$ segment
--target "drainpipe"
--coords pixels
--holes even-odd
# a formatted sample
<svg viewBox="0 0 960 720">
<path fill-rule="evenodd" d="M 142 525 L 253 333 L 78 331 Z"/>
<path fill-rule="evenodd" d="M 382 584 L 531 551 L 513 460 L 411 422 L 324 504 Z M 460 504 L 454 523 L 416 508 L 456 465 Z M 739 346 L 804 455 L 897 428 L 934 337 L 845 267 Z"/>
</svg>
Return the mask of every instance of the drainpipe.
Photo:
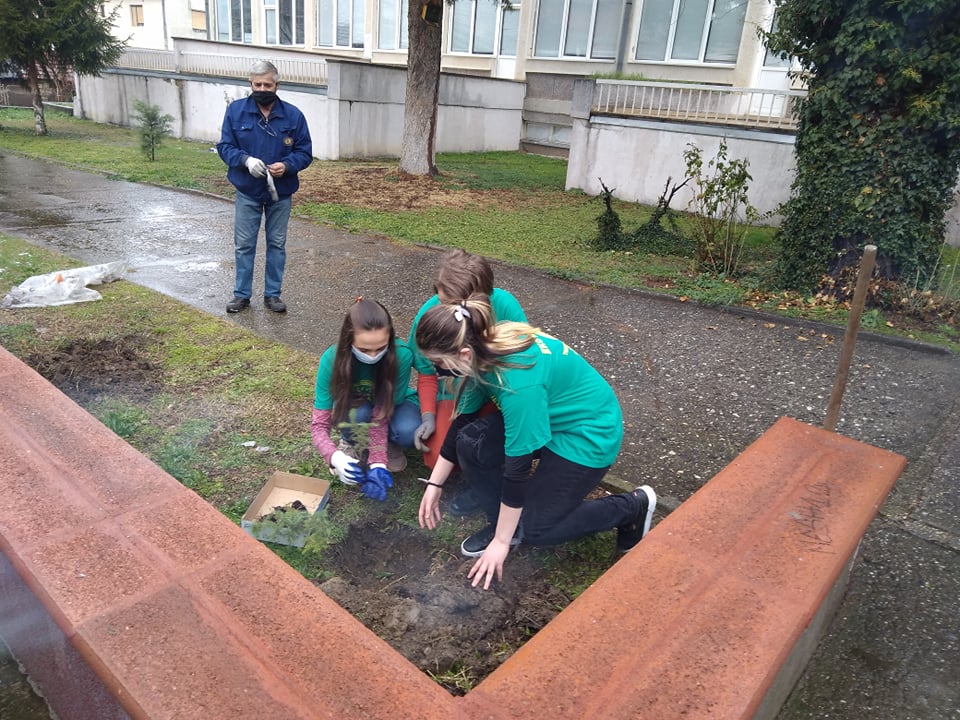
<svg viewBox="0 0 960 720">
<path fill-rule="evenodd" d="M 167 19 L 166 4 L 165 0 L 161 0 L 161 7 L 163 23 L 163 28 L 164 50 L 168 50 L 170 49 L 168 41 L 168 28 Z"/>
<path fill-rule="evenodd" d="M 623 72 L 624 65 L 629 39 L 629 32 L 633 0 L 624 0 L 624 4 L 621 22 L 621 29 L 617 52 L 615 60 L 615 72 L 619 74 Z"/>
</svg>

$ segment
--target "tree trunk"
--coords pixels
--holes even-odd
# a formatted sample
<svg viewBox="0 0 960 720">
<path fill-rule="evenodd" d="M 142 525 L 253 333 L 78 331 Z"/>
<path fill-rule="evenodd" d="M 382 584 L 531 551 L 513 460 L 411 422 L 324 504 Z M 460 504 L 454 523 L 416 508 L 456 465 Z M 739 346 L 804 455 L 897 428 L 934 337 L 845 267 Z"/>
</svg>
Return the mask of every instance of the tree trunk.
<svg viewBox="0 0 960 720">
<path fill-rule="evenodd" d="M 435 160 L 435 143 L 441 58 L 442 35 L 440 25 L 428 24 L 421 16 L 422 0 L 410 0 L 408 15 L 409 39 L 403 133 L 399 168 L 400 172 L 415 175 L 438 175 Z M 441 2 L 436 9 L 441 12 L 445 4 Z"/>
<path fill-rule="evenodd" d="M 36 65 L 31 63 L 28 67 L 28 79 L 32 97 L 32 104 L 35 122 L 35 135 L 47 135 L 47 130 L 45 122 L 43 102 Z"/>
</svg>

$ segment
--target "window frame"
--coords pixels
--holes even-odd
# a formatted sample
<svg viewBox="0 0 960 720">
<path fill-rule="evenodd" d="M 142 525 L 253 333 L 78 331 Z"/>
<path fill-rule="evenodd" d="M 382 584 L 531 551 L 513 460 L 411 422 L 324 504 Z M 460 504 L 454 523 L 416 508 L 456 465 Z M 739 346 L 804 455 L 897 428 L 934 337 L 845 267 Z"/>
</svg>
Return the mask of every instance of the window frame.
<svg viewBox="0 0 960 720">
<path fill-rule="evenodd" d="M 679 65 L 730 68 L 736 67 L 737 59 L 717 61 L 705 59 L 714 21 L 714 12 L 717 0 L 706 0 L 707 5 L 704 13 L 697 59 L 680 59 L 671 57 L 675 50 L 678 21 L 683 0 L 672 0 L 672 5 L 669 29 L 663 59 L 642 58 L 638 56 L 640 49 L 640 34 L 642 27 L 643 11 L 647 0 L 643 0 L 637 10 L 637 26 L 634 35 L 634 47 L 631 62 L 651 64 Z M 746 14 L 749 8 L 749 0 L 742 0 L 744 18 L 740 25 L 740 35 L 737 39 L 737 52 L 738 56 L 742 43 L 743 29 L 746 24 Z"/>
<path fill-rule="evenodd" d="M 409 42 L 407 22 L 407 15 L 409 11 L 409 0 L 377 0 L 377 14 L 375 50 L 385 52 L 407 52 L 409 48 Z M 392 39 L 393 47 L 384 47 L 382 33 L 383 28 L 381 18 L 384 14 L 383 7 L 386 2 L 390 2 L 394 5 L 396 25 Z"/>
<path fill-rule="evenodd" d="M 263 0 L 264 45 L 280 47 L 305 47 L 305 0 Z M 282 32 L 284 25 L 285 11 L 284 4 L 289 5 L 289 20 L 290 42 L 283 42 Z M 270 39 L 272 30 L 273 40 Z"/>
<path fill-rule="evenodd" d="M 502 53 L 502 48 L 504 21 L 508 12 L 515 12 L 518 23 L 521 1 L 511 2 L 511 7 L 507 8 L 498 0 L 457 0 L 457 4 L 463 3 L 471 6 L 468 50 L 457 50 L 453 49 L 454 37 L 454 25 L 456 14 L 456 4 L 450 16 L 450 28 L 446 54 L 463 57 L 467 56 L 491 58 L 506 57 L 516 57 L 519 46 L 519 34 L 517 40 L 517 46 L 511 54 Z M 476 23 L 478 6 L 479 2 L 496 2 L 496 15 L 494 23 L 494 33 L 491 52 L 475 52 L 476 42 Z"/>
<path fill-rule="evenodd" d="M 142 3 L 129 3 L 131 26 L 134 27 L 144 27 L 144 7 Z"/>
<path fill-rule="evenodd" d="M 362 0 L 348 0 L 349 4 L 347 24 L 349 37 L 348 44 L 338 44 L 338 22 L 340 6 L 340 0 L 316 0 L 316 47 L 336 49 L 363 50 L 365 46 L 364 39 L 364 25 L 366 18 L 366 2 Z M 323 42 L 324 34 L 321 27 L 323 20 L 324 5 L 328 6 L 331 25 L 329 29 L 331 34 L 332 41 L 329 45 Z M 356 12 L 358 8 L 362 14 L 360 18 L 356 18 Z M 359 21 L 359 40 L 356 38 L 358 30 L 356 21 Z"/>
<path fill-rule="evenodd" d="M 537 50 L 543 7 L 543 0 L 538 0 L 536 21 L 534 25 L 532 40 L 532 51 L 531 58 L 536 59 L 559 60 L 598 63 L 612 63 L 615 59 L 615 52 L 613 57 L 593 57 L 596 35 L 596 23 L 602 0 L 591 0 L 590 17 L 590 22 L 586 32 L 587 42 L 586 49 L 583 55 L 566 54 L 571 10 L 572 5 L 577 0 L 563 0 L 563 10 L 557 47 L 557 55 L 543 55 L 537 54 Z M 622 20 L 618 16 L 615 29 L 618 38 Z"/>
<path fill-rule="evenodd" d="M 215 0 L 214 6 L 216 10 L 216 28 L 215 39 L 220 42 L 247 44 L 253 44 L 252 29 L 252 0 Z M 240 12 L 239 22 L 235 22 L 233 5 L 238 5 Z M 239 38 L 234 35 L 235 30 L 239 30 Z"/>
</svg>

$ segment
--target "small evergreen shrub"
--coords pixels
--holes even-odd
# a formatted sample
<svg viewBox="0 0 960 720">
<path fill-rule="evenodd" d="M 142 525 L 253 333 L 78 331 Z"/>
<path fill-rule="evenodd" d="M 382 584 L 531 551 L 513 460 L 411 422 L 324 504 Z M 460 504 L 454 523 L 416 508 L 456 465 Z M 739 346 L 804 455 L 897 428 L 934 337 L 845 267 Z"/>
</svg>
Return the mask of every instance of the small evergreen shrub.
<svg viewBox="0 0 960 720">
<path fill-rule="evenodd" d="M 171 131 L 170 124 L 174 118 L 168 114 L 161 114 L 161 107 L 154 105 L 150 105 L 136 99 L 134 103 L 135 111 L 131 116 L 140 126 L 141 150 L 150 161 L 155 161 L 157 148 L 161 145 L 163 138 L 168 137 Z"/>
</svg>

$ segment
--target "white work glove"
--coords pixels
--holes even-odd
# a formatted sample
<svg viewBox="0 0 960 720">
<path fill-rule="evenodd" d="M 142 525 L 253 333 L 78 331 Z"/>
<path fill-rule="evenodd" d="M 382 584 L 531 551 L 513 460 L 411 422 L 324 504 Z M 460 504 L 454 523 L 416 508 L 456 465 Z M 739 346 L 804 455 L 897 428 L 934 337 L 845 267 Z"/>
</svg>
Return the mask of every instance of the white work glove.
<svg viewBox="0 0 960 720">
<path fill-rule="evenodd" d="M 339 477 L 340 481 L 349 485 L 355 485 L 364 480 L 366 475 L 358 463 L 358 460 L 347 455 L 338 449 L 331 457 L 331 472 Z"/>
<path fill-rule="evenodd" d="M 262 160 L 251 156 L 246 159 L 245 163 L 248 170 L 251 175 L 256 178 L 264 178 L 267 174 L 267 168 L 265 164 Z"/>
<path fill-rule="evenodd" d="M 428 452 L 429 448 L 425 441 L 433 435 L 436 429 L 435 414 L 427 412 L 422 414 L 421 419 L 421 423 L 414 433 L 414 444 L 417 449 L 423 452 Z"/>
</svg>

